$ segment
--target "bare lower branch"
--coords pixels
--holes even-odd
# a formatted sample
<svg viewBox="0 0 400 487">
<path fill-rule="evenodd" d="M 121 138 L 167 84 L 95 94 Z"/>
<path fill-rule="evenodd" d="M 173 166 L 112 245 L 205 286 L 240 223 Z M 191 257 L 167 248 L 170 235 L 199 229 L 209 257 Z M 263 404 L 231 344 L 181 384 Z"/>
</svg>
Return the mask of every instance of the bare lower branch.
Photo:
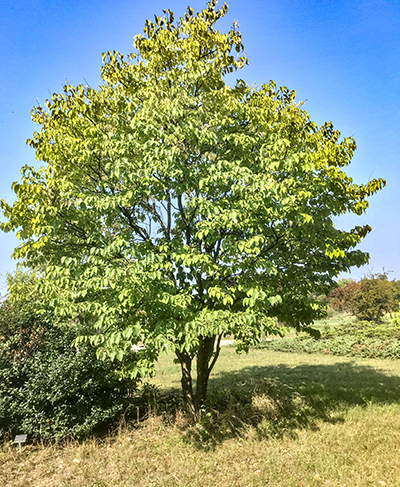
<svg viewBox="0 0 400 487">
<path fill-rule="evenodd" d="M 210 374 L 219 356 L 221 348 L 220 344 L 223 335 L 221 334 L 220 334 L 217 339 L 216 349 L 215 350 L 213 359 L 208 369 L 208 374 Z"/>
</svg>

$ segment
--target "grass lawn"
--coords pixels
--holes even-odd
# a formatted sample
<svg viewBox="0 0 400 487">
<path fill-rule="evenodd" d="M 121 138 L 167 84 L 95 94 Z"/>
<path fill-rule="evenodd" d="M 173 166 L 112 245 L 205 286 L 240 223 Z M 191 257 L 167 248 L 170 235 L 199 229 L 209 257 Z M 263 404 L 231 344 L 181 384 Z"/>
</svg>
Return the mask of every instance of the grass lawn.
<svg viewBox="0 0 400 487">
<path fill-rule="evenodd" d="M 247 355 L 236 355 L 233 348 L 225 347 L 210 380 L 210 403 L 199 425 L 189 426 L 183 414 L 155 414 L 138 425 L 129 425 L 110 437 L 77 443 L 73 441 L 55 445 L 27 445 L 20 454 L 14 445 L 4 444 L 0 453 L 0 486 L 127 486 L 244 487 L 259 486 L 290 487 L 327 486 L 337 487 L 380 486 L 400 486 L 400 362 L 393 360 L 359 359 L 332 356 L 282 353 L 259 349 L 253 350 Z M 165 393 L 179 388 L 179 366 L 172 363 L 172 357 L 162 356 L 158 366 L 158 375 L 151 381 Z"/>
</svg>

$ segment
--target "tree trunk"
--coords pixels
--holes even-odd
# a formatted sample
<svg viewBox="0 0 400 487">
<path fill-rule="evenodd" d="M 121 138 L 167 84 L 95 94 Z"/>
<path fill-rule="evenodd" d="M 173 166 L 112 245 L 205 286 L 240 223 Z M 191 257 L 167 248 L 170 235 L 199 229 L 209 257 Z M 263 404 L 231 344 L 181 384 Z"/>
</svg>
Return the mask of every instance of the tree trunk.
<svg viewBox="0 0 400 487">
<path fill-rule="evenodd" d="M 208 381 L 211 370 L 209 366 L 214 351 L 215 335 L 210 337 L 205 337 L 201 339 L 199 350 L 197 356 L 197 372 L 196 391 L 194 399 L 196 413 L 199 413 L 205 401 L 207 393 Z"/>
<path fill-rule="evenodd" d="M 194 419 L 196 419 L 196 413 L 194 397 L 193 392 L 191 370 L 192 363 L 192 359 L 187 352 L 175 352 L 180 362 L 182 375 L 181 380 L 183 399 L 185 407 L 189 415 Z"/>
<path fill-rule="evenodd" d="M 191 418 L 195 421 L 200 420 L 201 409 L 206 399 L 209 376 L 215 364 L 220 352 L 220 343 L 222 335 L 218 336 L 216 351 L 214 348 L 216 336 L 206 337 L 201 337 L 199 349 L 197 355 L 197 372 L 196 391 L 194 395 L 193 391 L 192 378 L 191 373 L 192 359 L 187 352 L 175 352 L 180 362 L 182 375 L 181 380 L 182 389 L 184 404 L 187 411 Z"/>
</svg>

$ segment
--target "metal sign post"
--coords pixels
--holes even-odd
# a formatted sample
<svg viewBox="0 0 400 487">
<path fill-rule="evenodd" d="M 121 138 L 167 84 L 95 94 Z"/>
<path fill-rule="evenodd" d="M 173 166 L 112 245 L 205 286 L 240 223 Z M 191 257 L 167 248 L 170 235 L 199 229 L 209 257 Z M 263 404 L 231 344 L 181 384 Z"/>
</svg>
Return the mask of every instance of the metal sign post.
<svg viewBox="0 0 400 487">
<path fill-rule="evenodd" d="M 27 438 L 27 434 L 20 434 L 15 436 L 14 443 L 18 443 L 19 447 L 19 452 L 21 452 L 21 444 L 26 442 Z"/>
</svg>

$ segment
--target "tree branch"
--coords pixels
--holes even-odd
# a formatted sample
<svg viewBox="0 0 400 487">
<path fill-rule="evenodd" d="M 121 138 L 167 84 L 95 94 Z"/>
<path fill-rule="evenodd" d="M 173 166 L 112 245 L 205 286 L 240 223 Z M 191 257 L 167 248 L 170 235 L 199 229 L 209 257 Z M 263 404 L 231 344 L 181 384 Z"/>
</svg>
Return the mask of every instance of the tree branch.
<svg viewBox="0 0 400 487">
<path fill-rule="evenodd" d="M 213 359 L 208 369 L 208 374 L 210 374 L 219 356 L 221 349 L 220 343 L 223 335 L 221 333 L 218 337 L 216 346 L 216 350 L 215 350 Z"/>
<path fill-rule="evenodd" d="M 148 233 L 145 229 L 136 224 L 133 220 L 131 215 L 128 210 L 120 205 L 118 205 L 118 207 L 122 214 L 127 218 L 129 226 L 139 235 L 139 237 L 146 241 L 148 241 L 153 245 L 154 245 L 150 238 L 149 234 Z"/>
<path fill-rule="evenodd" d="M 185 213 L 182 202 L 182 194 L 181 194 L 177 196 L 179 211 L 183 222 L 185 226 L 186 242 L 188 245 L 190 244 L 191 236 L 190 226 Z"/>
<path fill-rule="evenodd" d="M 152 214 L 161 227 L 165 236 L 169 241 L 170 239 L 170 234 L 168 228 L 165 224 L 161 216 L 156 209 L 154 197 L 150 196 L 153 202 L 153 204 L 149 203 L 148 201 L 142 200 L 141 202 L 144 208 Z"/>
</svg>

